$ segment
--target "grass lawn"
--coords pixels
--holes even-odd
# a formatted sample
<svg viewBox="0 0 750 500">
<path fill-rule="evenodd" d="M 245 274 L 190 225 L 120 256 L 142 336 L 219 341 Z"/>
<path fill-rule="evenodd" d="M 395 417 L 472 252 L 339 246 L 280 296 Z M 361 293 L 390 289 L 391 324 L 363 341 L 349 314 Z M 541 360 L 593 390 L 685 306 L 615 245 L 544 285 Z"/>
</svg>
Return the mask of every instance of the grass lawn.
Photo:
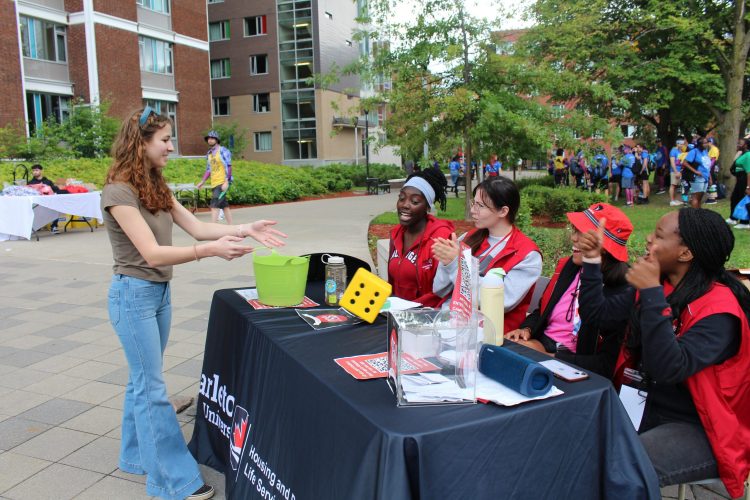
<svg viewBox="0 0 750 500">
<path fill-rule="evenodd" d="M 629 242 L 632 257 L 636 257 L 645 251 L 646 236 L 653 230 L 659 218 L 668 211 L 676 209 L 675 207 L 670 207 L 668 194 L 656 195 L 652 193 L 649 205 L 640 205 L 629 208 L 624 207 L 624 200 L 613 203 L 622 209 L 629 217 L 634 226 L 634 232 Z M 750 268 L 750 230 L 732 230 L 736 238 L 734 250 L 726 268 Z M 453 220 L 463 220 L 464 208 L 464 197 L 463 192 L 460 197 L 449 196 L 447 210 L 439 213 L 437 217 Z M 398 224 L 394 205 L 394 210 L 379 215 L 372 220 L 371 224 Z M 729 199 L 724 199 L 713 205 L 704 205 L 704 207 L 718 212 L 726 219 L 729 215 Z M 542 234 L 549 233 L 551 238 L 558 238 L 568 230 L 545 228 Z M 545 256 L 545 262 L 550 261 L 549 256 Z"/>
</svg>

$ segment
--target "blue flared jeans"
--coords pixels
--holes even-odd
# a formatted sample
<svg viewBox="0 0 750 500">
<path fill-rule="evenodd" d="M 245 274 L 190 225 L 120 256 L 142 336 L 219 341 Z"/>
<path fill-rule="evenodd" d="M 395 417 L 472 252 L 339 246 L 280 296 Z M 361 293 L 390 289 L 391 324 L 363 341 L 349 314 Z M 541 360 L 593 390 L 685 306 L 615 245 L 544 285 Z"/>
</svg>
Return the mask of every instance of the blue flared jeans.
<svg viewBox="0 0 750 500">
<path fill-rule="evenodd" d="M 169 282 L 154 282 L 123 275 L 117 274 L 113 276 L 108 296 L 110 321 L 120 340 L 129 366 L 129 375 L 124 400 L 119 468 L 126 472 L 136 474 L 147 474 L 146 488 L 149 495 L 175 500 L 187 497 L 204 484 L 197 463 L 188 450 L 174 411 L 168 399 L 165 383 L 162 374 L 162 358 L 168 339 L 171 320 L 171 306 Z"/>
</svg>

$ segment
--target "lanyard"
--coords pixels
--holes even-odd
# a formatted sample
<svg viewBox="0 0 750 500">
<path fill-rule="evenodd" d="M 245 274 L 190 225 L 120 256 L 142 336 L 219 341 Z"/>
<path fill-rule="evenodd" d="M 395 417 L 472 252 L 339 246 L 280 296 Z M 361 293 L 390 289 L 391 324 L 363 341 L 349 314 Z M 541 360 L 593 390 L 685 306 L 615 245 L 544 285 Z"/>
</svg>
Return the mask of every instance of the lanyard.
<svg viewBox="0 0 750 500">
<path fill-rule="evenodd" d="M 481 264 L 487 257 L 491 255 L 493 250 L 499 245 L 504 242 L 509 238 L 513 231 L 512 227 L 511 230 L 485 253 L 480 259 L 479 257 L 479 263 Z"/>
</svg>

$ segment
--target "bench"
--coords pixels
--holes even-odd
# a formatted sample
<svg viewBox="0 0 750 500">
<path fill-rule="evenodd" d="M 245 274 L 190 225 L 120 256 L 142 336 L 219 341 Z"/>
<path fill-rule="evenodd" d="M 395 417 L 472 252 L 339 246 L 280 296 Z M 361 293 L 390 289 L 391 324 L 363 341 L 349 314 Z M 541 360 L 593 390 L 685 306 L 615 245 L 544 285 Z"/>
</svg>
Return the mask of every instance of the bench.
<svg viewBox="0 0 750 500">
<path fill-rule="evenodd" d="M 373 194 L 376 195 L 380 193 L 390 193 L 391 186 L 389 182 L 385 180 L 381 180 L 375 177 L 367 177 L 366 180 L 367 195 Z"/>
<path fill-rule="evenodd" d="M 377 195 L 380 182 L 379 178 L 368 177 L 366 180 L 366 184 L 367 194 L 370 195 L 372 194 Z"/>
</svg>

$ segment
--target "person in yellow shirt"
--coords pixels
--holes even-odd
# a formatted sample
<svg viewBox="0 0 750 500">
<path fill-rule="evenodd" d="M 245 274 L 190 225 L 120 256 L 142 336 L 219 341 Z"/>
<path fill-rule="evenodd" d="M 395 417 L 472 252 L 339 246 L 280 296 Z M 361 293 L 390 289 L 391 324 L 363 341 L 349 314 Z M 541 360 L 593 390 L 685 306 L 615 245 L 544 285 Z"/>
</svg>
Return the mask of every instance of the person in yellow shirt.
<svg viewBox="0 0 750 500">
<path fill-rule="evenodd" d="M 720 151 L 716 144 L 716 139 L 713 137 L 708 138 L 710 146 L 708 151 L 708 155 L 711 161 L 710 177 L 709 186 L 717 183 L 718 164 L 718 160 L 720 155 Z"/>
<path fill-rule="evenodd" d="M 210 177 L 210 186 L 212 190 L 212 197 L 210 203 L 212 222 L 217 222 L 219 218 L 219 210 L 223 211 L 227 224 L 232 224 L 232 217 L 228 201 L 226 197 L 227 192 L 232 181 L 231 166 L 231 152 L 220 145 L 220 138 L 217 132 L 212 130 L 204 138 L 210 148 L 207 154 L 206 170 L 202 179 L 197 186 L 199 190 Z"/>
</svg>

